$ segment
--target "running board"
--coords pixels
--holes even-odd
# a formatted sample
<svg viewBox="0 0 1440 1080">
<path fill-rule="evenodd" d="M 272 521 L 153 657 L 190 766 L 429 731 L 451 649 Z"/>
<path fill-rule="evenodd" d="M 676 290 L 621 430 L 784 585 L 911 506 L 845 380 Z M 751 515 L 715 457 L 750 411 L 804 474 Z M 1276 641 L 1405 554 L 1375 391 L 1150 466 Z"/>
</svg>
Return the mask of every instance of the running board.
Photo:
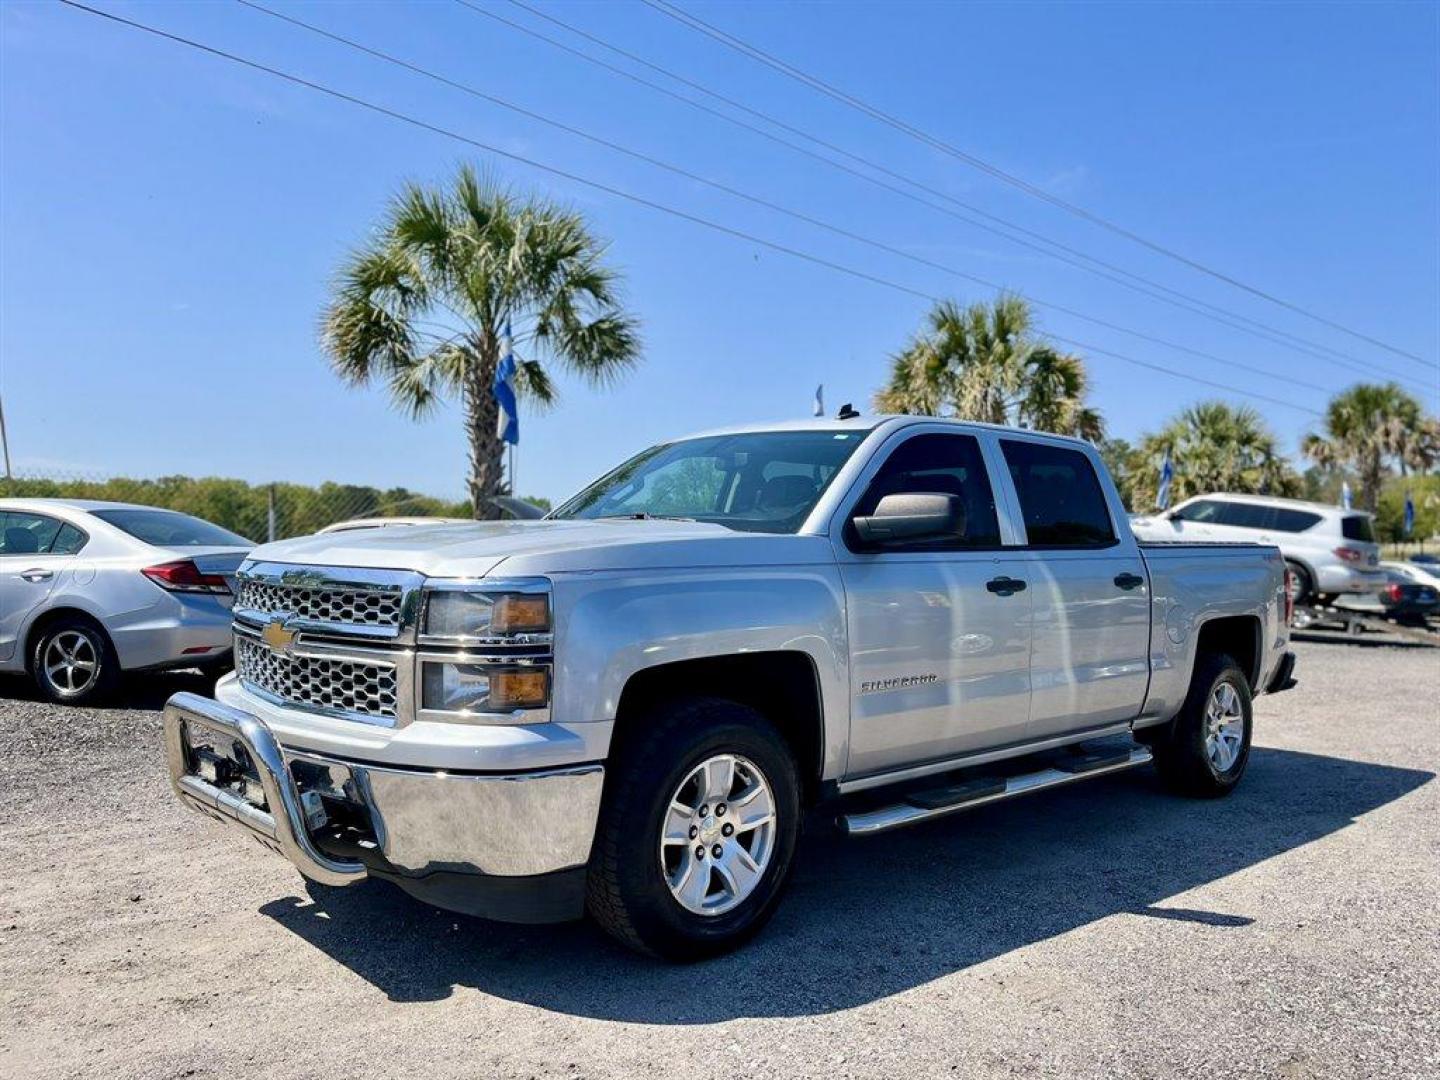
<svg viewBox="0 0 1440 1080">
<path fill-rule="evenodd" d="M 990 803 L 1053 788 L 1149 763 L 1153 756 L 1147 747 L 1134 747 L 1120 753 L 1104 753 L 1073 757 L 1038 771 L 1006 777 L 979 778 L 948 786 L 907 794 L 900 802 L 874 809 L 842 814 L 837 820 L 842 832 L 851 836 L 875 834 Z"/>
</svg>

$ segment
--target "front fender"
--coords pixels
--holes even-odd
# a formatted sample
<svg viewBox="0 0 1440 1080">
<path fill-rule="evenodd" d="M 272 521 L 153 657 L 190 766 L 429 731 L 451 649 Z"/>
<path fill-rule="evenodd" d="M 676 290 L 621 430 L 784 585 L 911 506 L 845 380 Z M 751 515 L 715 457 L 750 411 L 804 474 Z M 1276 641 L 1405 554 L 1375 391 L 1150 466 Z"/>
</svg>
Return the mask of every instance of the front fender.
<svg viewBox="0 0 1440 1080">
<path fill-rule="evenodd" d="M 823 720 L 823 777 L 837 775 L 844 765 L 849 732 L 848 653 L 842 584 L 834 565 L 794 565 L 778 567 L 554 575 L 556 634 L 553 718 L 569 722 L 601 722 L 614 720 L 626 682 L 641 670 L 679 661 L 757 652 L 800 651 L 811 658 L 818 676 Z"/>
</svg>

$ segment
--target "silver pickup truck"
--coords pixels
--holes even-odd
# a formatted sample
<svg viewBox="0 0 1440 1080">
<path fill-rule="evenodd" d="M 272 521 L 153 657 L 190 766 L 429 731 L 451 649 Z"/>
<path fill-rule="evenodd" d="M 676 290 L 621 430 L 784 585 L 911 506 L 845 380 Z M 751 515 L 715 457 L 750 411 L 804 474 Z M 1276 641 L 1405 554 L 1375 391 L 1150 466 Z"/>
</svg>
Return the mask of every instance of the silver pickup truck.
<svg viewBox="0 0 1440 1080">
<path fill-rule="evenodd" d="M 314 881 L 332 887 L 375 876 L 440 907 L 501 920 L 538 923 L 589 915 L 627 945 L 670 959 L 698 958 L 731 948 L 758 930 L 776 906 L 790 870 L 803 817 L 819 806 L 857 837 L 1153 762 L 1173 788 L 1202 797 L 1228 794 L 1248 764 L 1254 696 L 1293 686 L 1284 562 L 1273 546 L 1137 542 L 1095 449 L 1080 441 L 978 424 L 899 416 L 744 427 L 694 436 L 645 450 L 540 520 L 384 529 L 313 536 L 261 546 L 241 568 L 234 612 L 235 673 L 217 684 L 214 700 L 178 693 L 165 708 L 166 749 L 175 791 L 186 804 L 248 831 Z"/>
</svg>

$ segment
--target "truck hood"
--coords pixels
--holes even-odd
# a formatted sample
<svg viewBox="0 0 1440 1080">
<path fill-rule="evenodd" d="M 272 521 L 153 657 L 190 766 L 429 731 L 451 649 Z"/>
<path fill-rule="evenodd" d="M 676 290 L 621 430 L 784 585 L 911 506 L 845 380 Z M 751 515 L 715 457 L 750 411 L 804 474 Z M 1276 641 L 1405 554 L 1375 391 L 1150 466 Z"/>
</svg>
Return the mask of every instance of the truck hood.
<svg viewBox="0 0 1440 1080">
<path fill-rule="evenodd" d="M 795 564 L 829 559 L 829 542 L 821 537 L 744 533 L 709 523 L 618 519 L 511 521 L 370 529 L 302 537 L 264 545 L 251 552 L 252 559 L 291 564 L 407 570 L 440 577 L 477 577 L 497 572 L 513 576 L 589 570 L 656 569 L 690 566 Z"/>
</svg>

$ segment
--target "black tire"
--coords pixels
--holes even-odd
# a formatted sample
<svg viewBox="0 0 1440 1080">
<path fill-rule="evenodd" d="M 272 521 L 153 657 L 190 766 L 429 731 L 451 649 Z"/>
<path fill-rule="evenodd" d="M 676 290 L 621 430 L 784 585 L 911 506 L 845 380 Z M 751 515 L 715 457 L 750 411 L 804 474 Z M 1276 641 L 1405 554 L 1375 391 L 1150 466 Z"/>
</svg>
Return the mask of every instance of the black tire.
<svg viewBox="0 0 1440 1080">
<path fill-rule="evenodd" d="M 1158 770 L 1169 787 L 1182 794 L 1198 797 L 1219 797 L 1229 794 L 1239 782 L 1247 766 L 1253 730 L 1253 703 L 1247 677 L 1237 663 L 1225 653 L 1199 656 L 1186 702 L 1167 730 L 1150 744 Z M 1228 686 L 1238 704 L 1243 727 L 1238 747 L 1231 749 L 1232 758 L 1221 768 L 1214 759 L 1206 745 L 1211 724 L 1208 713 L 1212 700 L 1222 686 Z"/>
<path fill-rule="evenodd" d="M 1291 590 L 1292 606 L 1297 607 L 1310 603 L 1315 597 L 1315 587 L 1313 577 L 1305 566 L 1299 563 L 1287 560 L 1285 564 L 1287 569 L 1291 575 L 1292 586 Z"/>
<path fill-rule="evenodd" d="M 799 777 L 787 743 L 759 713 L 745 706 L 719 698 L 696 698 L 665 704 L 639 720 L 640 731 L 615 759 L 607 779 L 587 881 L 587 911 L 602 928 L 628 947 L 671 961 L 695 961 L 731 951 L 757 933 L 775 910 L 791 869 L 800 823 Z M 747 764 L 758 768 L 769 787 L 774 809 L 774 827 L 769 839 L 769 856 L 752 891 L 732 909 L 718 914 L 699 914 L 682 906 L 667 881 L 660 836 L 674 794 L 701 764 L 718 755 L 733 755 L 743 760 L 736 782 Z M 683 852 L 671 852 L 689 861 L 688 842 Z M 718 881 L 704 868 L 707 883 Z"/>
<path fill-rule="evenodd" d="M 89 705 L 102 701 L 112 694 L 119 680 L 119 663 L 114 648 L 103 630 L 89 619 L 66 615 L 50 623 L 35 637 L 30 655 L 30 674 L 42 697 L 53 703 L 68 705 Z M 93 663 L 97 666 L 91 678 L 86 668 L 78 667 L 72 672 L 61 671 L 52 675 L 49 668 L 55 654 L 52 645 L 58 650 L 74 655 L 81 664 Z"/>
</svg>

